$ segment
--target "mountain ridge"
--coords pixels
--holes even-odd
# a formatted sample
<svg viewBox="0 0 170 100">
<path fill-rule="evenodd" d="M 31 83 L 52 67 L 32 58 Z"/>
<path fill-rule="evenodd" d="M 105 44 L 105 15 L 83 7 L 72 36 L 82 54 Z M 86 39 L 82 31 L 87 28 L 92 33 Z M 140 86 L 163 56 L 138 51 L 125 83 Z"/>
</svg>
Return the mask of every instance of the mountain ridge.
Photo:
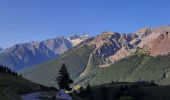
<svg viewBox="0 0 170 100">
<path fill-rule="evenodd" d="M 1 52 L 3 49 L 4 48 L 0 47 L 0 54 Z"/>
<path fill-rule="evenodd" d="M 49 82 L 49 84 L 45 83 L 45 85 L 53 85 L 50 82 L 54 84 L 56 82 L 53 80 L 58 74 L 56 73 L 59 68 L 60 68 L 62 62 L 69 66 L 68 67 L 70 74 L 73 75 L 77 72 L 76 77 L 72 78 L 75 80 L 75 84 L 78 83 L 82 83 L 82 82 L 87 84 L 94 77 L 95 77 L 98 72 L 96 72 L 96 70 L 107 67 L 122 59 L 125 59 L 136 54 L 140 54 L 140 53 L 149 55 L 150 56 L 157 56 L 161 55 L 162 56 L 167 55 L 170 51 L 170 49 L 165 45 L 162 44 L 166 42 L 168 46 L 169 41 L 168 39 L 168 43 L 163 39 L 159 39 L 162 34 L 167 34 L 167 32 L 169 37 L 170 27 L 170 26 L 165 26 L 167 27 L 149 28 L 141 29 L 136 32 L 132 34 L 126 34 L 114 32 L 104 32 L 100 35 L 97 36 L 93 38 L 88 39 L 73 48 L 60 56 L 58 60 L 56 59 L 49 62 L 46 62 L 42 64 L 36 65 L 33 67 L 37 69 L 35 70 L 31 70 L 31 68 L 22 72 L 21 72 L 25 78 L 30 79 L 30 81 L 33 76 L 35 82 L 41 83 L 45 82 L 41 80 L 45 80 Z M 146 46 L 151 43 L 152 44 L 156 42 L 153 42 L 158 40 L 157 39 L 164 42 L 159 44 L 158 44 L 156 48 L 165 48 L 166 52 L 163 54 L 159 51 L 153 51 L 155 50 L 155 46 Z M 51 79 L 51 80 L 46 79 L 42 77 L 47 71 L 52 75 L 47 75 L 52 78 Z M 157 55 L 153 55 L 152 52 L 157 52 Z M 86 59 L 82 58 L 80 58 L 86 55 Z M 55 69 L 55 72 L 51 71 Z M 170 38 L 168 37 L 169 38 L 164 38 L 166 39 Z M 80 70 L 81 69 L 81 71 L 77 71 Z M 48 65 L 48 70 L 47 68 Z"/>
<path fill-rule="evenodd" d="M 4 49 L 2 53 L 1 51 L 0 58 L 0 63 L 9 67 L 13 70 L 20 70 L 26 67 L 27 67 L 44 62 L 52 59 L 57 58 L 66 51 L 70 49 L 74 46 L 78 45 L 78 44 L 86 39 L 88 39 L 89 38 L 84 36 L 80 36 L 77 39 L 81 40 L 75 44 L 69 39 L 66 38 L 62 36 L 62 37 L 53 38 L 51 39 L 47 39 L 43 41 L 34 42 L 36 41 L 34 41 L 26 43 L 15 44 L 14 46 Z M 72 39 L 73 41 L 75 40 L 73 39 Z"/>
</svg>

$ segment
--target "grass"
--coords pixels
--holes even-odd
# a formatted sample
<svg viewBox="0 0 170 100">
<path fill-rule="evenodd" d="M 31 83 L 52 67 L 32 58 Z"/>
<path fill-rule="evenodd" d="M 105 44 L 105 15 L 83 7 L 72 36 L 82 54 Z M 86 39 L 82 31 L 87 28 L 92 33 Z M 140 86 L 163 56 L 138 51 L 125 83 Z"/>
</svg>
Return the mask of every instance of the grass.
<svg viewBox="0 0 170 100">
<path fill-rule="evenodd" d="M 0 99 L 3 100 L 11 100 L 9 96 L 8 96 L 4 93 L 6 90 L 6 94 L 7 93 L 11 96 L 17 99 L 18 100 L 20 100 L 20 96 L 18 96 L 26 93 L 28 93 L 38 91 L 40 91 L 41 90 L 40 85 L 38 85 L 22 78 L 23 77 L 17 77 L 19 76 L 12 75 L 5 73 L 0 73 Z"/>
</svg>

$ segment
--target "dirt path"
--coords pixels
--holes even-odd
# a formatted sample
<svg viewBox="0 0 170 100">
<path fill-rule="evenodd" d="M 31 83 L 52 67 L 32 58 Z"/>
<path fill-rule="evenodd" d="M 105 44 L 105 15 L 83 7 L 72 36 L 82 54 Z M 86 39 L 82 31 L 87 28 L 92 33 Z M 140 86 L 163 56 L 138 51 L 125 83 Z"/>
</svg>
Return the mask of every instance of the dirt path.
<svg viewBox="0 0 170 100">
<path fill-rule="evenodd" d="M 32 93 L 23 95 L 21 96 L 22 100 L 41 100 L 41 99 L 37 97 L 40 95 L 45 95 L 47 93 L 43 92 L 35 92 L 37 93 Z"/>
<path fill-rule="evenodd" d="M 10 87 L 6 87 L 3 91 L 4 94 L 12 100 L 17 100 L 17 99 L 10 95 L 8 91 L 9 91 Z"/>
</svg>

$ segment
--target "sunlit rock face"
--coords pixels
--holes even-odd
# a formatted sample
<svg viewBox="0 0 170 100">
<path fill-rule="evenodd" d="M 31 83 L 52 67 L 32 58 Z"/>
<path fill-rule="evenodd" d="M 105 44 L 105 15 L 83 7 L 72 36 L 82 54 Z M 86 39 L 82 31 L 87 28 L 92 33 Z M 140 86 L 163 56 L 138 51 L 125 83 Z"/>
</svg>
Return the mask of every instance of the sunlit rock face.
<svg viewBox="0 0 170 100">
<path fill-rule="evenodd" d="M 136 52 L 140 52 L 147 53 L 152 56 L 163 55 L 170 53 L 170 44 L 169 46 L 170 40 L 170 26 L 162 26 L 164 27 L 146 28 L 141 29 L 134 33 L 128 34 L 119 33 L 115 32 L 104 32 L 101 34 L 95 37 L 88 45 L 94 47 L 94 53 L 103 59 L 105 63 L 101 64 L 101 67 L 106 66 L 119 60 L 129 56 L 135 53 Z"/>
<path fill-rule="evenodd" d="M 138 40 L 142 41 L 138 44 L 138 48 L 139 47 L 148 52 L 149 52 L 150 55 L 154 56 L 161 55 L 165 55 L 169 53 L 170 51 L 170 46 L 168 45 L 170 42 L 170 26 L 164 26 L 164 27 L 148 28 L 144 28 L 140 30 L 135 33 L 138 37 Z"/>
<path fill-rule="evenodd" d="M 137 48 L 136 44 L 138 43 L 133 43 L 132 45 L 131 41 L 136 38 L 138 38 L 134 36 L 136 35 L 130 34 L 125 34 L 114 32 L 104 32 L 100 35 L 99 35 L 93 40 L 89 43 L 89 47 L 90 46 L 94 47 L 94 52 L 97 56 L 102 57 L 105 63 L 101 64 L 100 68 L 101 67 L 106 66 L 109 64 L 119 60 L 130 55 L 136 51 L 136 46 Z"/>
</svg>

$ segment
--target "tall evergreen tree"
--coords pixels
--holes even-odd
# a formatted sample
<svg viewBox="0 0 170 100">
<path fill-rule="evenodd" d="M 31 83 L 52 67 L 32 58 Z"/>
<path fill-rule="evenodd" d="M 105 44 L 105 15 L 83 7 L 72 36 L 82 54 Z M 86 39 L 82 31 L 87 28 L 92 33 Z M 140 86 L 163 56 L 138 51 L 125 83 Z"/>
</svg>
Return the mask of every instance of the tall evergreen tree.
<svg viewBox="0 0 170 100">
<path fill-rule="evenodd" d="M 59 76 L 57 77 L 57 81 L 60 89 L 64 89 L 68 91 L 72 90 L 71 89 L 70 85 L 74 82 L 70 79 L 70 78 L 69 74 L 67 70 L 67 68 L 65 64 L 62 64 L 62 66 L 60 70 L 59 71 Z"/>
</svg>

